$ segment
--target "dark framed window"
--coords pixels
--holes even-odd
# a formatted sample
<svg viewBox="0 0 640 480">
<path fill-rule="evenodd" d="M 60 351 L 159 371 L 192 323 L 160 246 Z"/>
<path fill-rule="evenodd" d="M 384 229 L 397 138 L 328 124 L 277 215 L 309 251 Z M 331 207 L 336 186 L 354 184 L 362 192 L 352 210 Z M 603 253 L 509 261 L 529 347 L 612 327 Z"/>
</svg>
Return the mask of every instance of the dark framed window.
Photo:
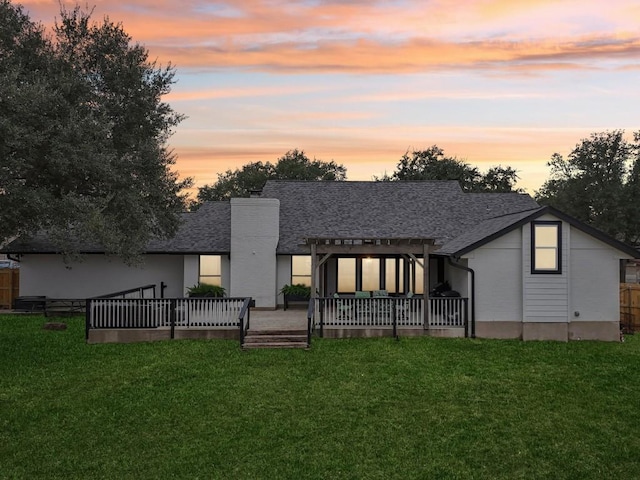
<svg viewBox="0 0 640 480">
<path fill-rule="evenodd" d="M 531 223 L 531 274 L 562 274 L 561 257 L 562 251 L 561 247 L 562 243 L 562 221 L 536 221 Z"/>
</svg>

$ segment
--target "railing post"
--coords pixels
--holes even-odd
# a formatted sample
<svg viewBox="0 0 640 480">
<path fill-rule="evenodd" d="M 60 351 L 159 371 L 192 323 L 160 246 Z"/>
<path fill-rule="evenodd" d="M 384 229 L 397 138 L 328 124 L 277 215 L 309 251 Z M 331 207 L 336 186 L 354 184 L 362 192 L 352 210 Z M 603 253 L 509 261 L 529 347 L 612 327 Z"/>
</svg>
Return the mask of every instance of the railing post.
<svg viewBox="0 0 640 480">
<path fill-rule="evenodd" d="M 397 317 L 394 313 L 393 318 L 393 323 L 392 321 L 393 327 L 393 335 L 396 340 L 399 340 L 397 333 Z"/>
<path fill-rule="evenodd" d="M 464 315 L 465 336 L 467 339 L 469 336 L 469 332 L 468 311 L 468 300 L 469 299 L 465 298 L 463 299 Z"/>
<path fill-rule="evenodd" d="M 174 339 L 175 335 L 176 312 L 177 306 L 177 300 L 175 299 L 171 299 L 170 302 L 170 339 Z"/>
<path fill-rule="evenodd" d="M 315 297 L 311 297 L 309 301 L 307 312 L 307 347 L 311 347 L 311 340 L 312 322 L 315 312 Z"/>
<path fill-rule="evenodd" d="M 320 309 L 319 307 L 320 315 L 320 337 L 322 338 L 324 337 L 323 333 L 324 321 L 324 311 L 325 299 L 323 298 L 321 299 L 320 300 Z"/>
<path fill-rule="evenodd" d="M 91 321 L 91 299 L 87 299 L 86 301 L 85 310 L 85 341 L 88 341 L 89 336 L 89 332 Z"/>
<path fill-rule="evenodd" d="M 243 346 L 244 342 L 244 318 L 242 315 L 239 319 L 239 338 L 241 347 Z"/>
</svg>

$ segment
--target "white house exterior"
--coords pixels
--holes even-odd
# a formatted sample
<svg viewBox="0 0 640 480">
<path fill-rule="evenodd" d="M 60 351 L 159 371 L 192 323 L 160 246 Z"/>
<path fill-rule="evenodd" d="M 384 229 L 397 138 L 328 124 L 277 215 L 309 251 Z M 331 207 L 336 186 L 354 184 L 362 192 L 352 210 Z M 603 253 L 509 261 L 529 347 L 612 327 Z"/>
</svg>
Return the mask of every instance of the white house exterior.
<svg viewBox="0 0 640 480">
<path fill-rule="evenodd" d="M 170 241 L 150 243 L 142 265 L 131 267 L 100 252 L 100 248 L 87 248 L 82 262 L 66 264 L 45 239 L 18 240 L 3 249 L 21 261 L 21 296 L 42 295 L 53 298 L 88 298 L 149 284 L 163 285 L 163 297 L 183 297 L 187 288 L 201 281 L 223 285 L 231 297 L 254 297 L 257 308 L 274 309 L 283 303 L 281 288 L 286 284 L 307 283 L 318 297 L 352 294 L 356 291 L 384 291 L 395 297 L 411 293 L 426 299 L 432 287 L 445 280 L 462 297 L 469 299 L 472 334 L 479 337 L 565 340 L 592 339 L 619 340 L 619 295 L 620 261 L 638 256 L 635 250 L 550 207 L 540 207 L 527 194 L 465 194 L 455 182 L 303 182 L 269 181 L 260 196 L 205 204 L 196 212 L 188 213 L 178 234 Z M 428 326 L 429 308 L 423 311 Z M 427 326 L 426 333 L 438 334 Z"/>
</svg>

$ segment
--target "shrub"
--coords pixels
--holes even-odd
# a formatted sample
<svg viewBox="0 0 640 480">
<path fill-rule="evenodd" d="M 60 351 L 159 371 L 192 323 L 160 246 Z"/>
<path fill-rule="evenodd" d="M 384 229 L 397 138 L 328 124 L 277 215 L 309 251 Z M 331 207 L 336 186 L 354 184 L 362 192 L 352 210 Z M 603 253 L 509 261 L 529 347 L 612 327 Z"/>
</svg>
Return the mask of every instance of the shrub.
<svg viewBox="0 0 640 480">
<path fill-rule="evenodd" d="M 199 283 L 187 289 L 189 297 L 225 297 L 225 288 L 221 286 L 208 284 L 204 283 Z"/>
<path fill-rule="evenodd" d="M 301 284 L 295 284 L 293 285 L 286 285 L 281 289 L 281 293 L 286 296 L 293 297 L 305 298 L 306 299 L 310 298 L 311 292 L 311 287 Z"/>
</svg>

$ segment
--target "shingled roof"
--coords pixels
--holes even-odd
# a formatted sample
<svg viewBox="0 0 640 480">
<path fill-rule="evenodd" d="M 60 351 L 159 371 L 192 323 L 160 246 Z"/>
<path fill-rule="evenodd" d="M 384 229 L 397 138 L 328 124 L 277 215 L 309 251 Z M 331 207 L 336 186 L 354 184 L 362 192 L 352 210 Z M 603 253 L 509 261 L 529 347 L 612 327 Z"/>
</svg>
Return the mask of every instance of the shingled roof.
<svg viewBox="0 0 640 480">
<path fill-rule="evenodd" d="M 392 239 L 413 238 L 432 239 L 436 245 L 443 245 L 482 222 L 490 218 L 538 208 L 538 204 L 528 195 L 513 193 L 497 193 L 479 194 L 463 192 L 456 181 L 363 182 L 330 182 L 268 181 L 262 192 L 262 197 L 280 199 L 280 238 L 277 252 L 281 254 L 303 254 L 309 251 L 303 244 L 305 238 L 379 238 Z"/>
<path fill-rule="evenodd" d="M 165 240 L 152 240 L 146 249 L 146 253 L 197 254 L 209 254 L 228 253 L 230 249 L 230 202 L 207 202 L 195 212 L 186 212 L 181 215 L 182 223 L 177 233 L 173 238 Z M 43 234 L 30 238 L 20 238 L 10 243 L 1 250 L 13 254 L 39 253 L 58 253 L 56 248 Z M 94 244 L 92 245 L 81 245 L 77 248 L 84 253 L 103 253 L 104 249 L 100 245 Z"/>
<path fill-rule="evenodd" d="M 432 241 L 436 247 L 436 254 L 459 256 L 547 212 L 637 258 L 637 253 L 630 247 L 551 207 L 540 207 L 529 195 L 514 193 L 464 193 L 456 181 L 367 182 L 312 182 L 279 180 L 267 182 L 262 193 L 262 198 L 274 198 L 280 201 L 280 235 L 277 254 L 309 254 L 308 248 L 304 243 L 307 238 L 360 239 L 420 239 Z M 206 202 L 195 212 L 184 213 L 178 233 L 171 239 L 150 241 L 146 253 L 192 254 L 225 254 L 231 251 L 231 208 L 229 202 Z M 3 253 L 57 253 L 55 247 L 42 235 L 27 240 L 19 239 L 2 248 Z M 100 253 L 105 251 L 96 245 L 83 245 L 78 250 L 87 253 Z"/>
</svg>

